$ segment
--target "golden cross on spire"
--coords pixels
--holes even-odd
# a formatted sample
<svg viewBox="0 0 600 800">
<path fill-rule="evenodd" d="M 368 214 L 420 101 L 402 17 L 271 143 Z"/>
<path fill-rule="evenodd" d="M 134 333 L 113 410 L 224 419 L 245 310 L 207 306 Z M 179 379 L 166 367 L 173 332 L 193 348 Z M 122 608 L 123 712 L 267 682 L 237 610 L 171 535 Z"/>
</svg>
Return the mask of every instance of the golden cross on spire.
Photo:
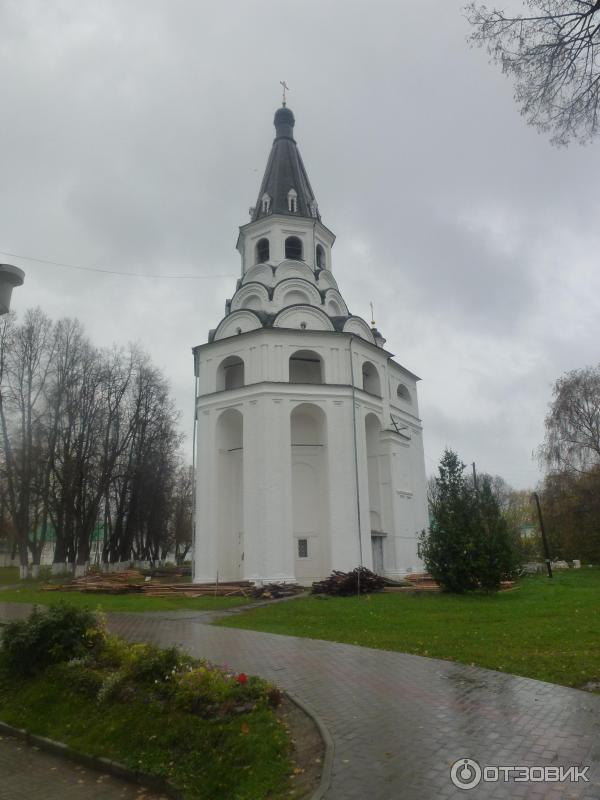
<svg viewBox="0 0 600 800">
<path fill-rule="evenodd" d="M 285 108 L 286 104 L 286 91 L 290 90 L 285 80 L 279 82 L 282 87 L 283 94 L 282 103 L 282 104 Z"/>
<path fill-rule="evenodd" d="M 374 303 L 370 302 L 371 316 L 371 325 L 373 329 L 374 327 L 375 329 L 376 325 L 374 318 L 374 309 L 373 304 Z"/>
</svg>

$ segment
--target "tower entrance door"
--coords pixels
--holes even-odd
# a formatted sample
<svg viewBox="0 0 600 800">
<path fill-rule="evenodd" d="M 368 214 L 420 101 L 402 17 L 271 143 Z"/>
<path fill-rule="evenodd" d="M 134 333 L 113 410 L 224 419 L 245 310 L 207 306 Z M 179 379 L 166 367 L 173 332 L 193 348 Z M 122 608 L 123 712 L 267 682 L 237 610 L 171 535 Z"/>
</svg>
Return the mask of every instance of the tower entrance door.
<svg viewBox="0 0 600 800">
<path fill-rule="evenodd" d="M 373 563 L 373 571 L 378 574 L 383 574 L 384 570 L 383 545 L 383 535 L 371 535 Z"/>
</svg>

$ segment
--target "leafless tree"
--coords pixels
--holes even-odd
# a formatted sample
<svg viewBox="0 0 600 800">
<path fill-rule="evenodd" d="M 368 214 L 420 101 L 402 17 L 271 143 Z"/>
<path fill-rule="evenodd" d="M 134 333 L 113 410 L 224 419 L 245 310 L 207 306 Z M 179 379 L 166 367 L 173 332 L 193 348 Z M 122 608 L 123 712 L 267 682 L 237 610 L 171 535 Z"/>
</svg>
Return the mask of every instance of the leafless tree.
<svg viewBox="0 0 600 800">
<path fill-rule="evenodd" d="M 193 471 L 191 467 L 182 464 L 177 471 L 173 496 L 172 521 L 171 534 L 177 563 L 183 562 L 187 556 L 192 544 L 193 485 Z"/>
<path fill-rule="evenodd" d="M 600 365 L 568 372 L 556 381 L 553 392 L 553 398 L 545 423 L 546 431 L 545 440 L 540 452 L 542 458 L 550 469 L 574 472 L 588 472 L 594 467 L 600 465 Z"/>
<path fill-rule="evenodd" d="M 40 477 L 44 471 L 44 417 L 46 409 L 44 396 L 54 351 L 53 325 L 40 308 L 26 311 L 23 323 L 16 326 L 10 319 L 4 323 L 0 343 L 0 418 L 8 504 L 17 539 L 21 568 L 27 568 L 29 547 L 37 557 L 43 544 L 38 541 L 40 505 Z"/>
<path fill-rule="evenodd" d="M 100 530 L 104 533 L 103 560 L 162 559 L 178 539 L 173 533 L 179 500 L 176 493 L 181 436 L 177 429 L 178 418 L 166 379 L 139 348 L 100 350 L 89 342 L 79 321 L 66 319 L 53 324 L 39 309 L 27 312 L 21 325 L 9 316 L 0 327 L 0 504 L 2 531 L 9 531 L 17 544 L 22 568 L 26 568 L 31 553 L 34 564 L 39 564 L 45 542 L 54 540 L 54 564 L 84 564 L 90 559 L 91 545 Z"/>
<path fill-rule="evenodd" d="M 600 74 L 600 0 L 524 0 L 530 13 L 511 15 L 497 9 L 492 10 L 476 2 L 470 2 L 465 9 L 468 20 L 475 30 L 469 37 L 472 44 L 486 47 L 493 61 L 499 64 L 503 72 L 514 79 L 515 99 L 528 123 L 545 132 L 550 132 L 552 144 L 564 145 L 573 140 L 586 143 L 599 132 Z"/>
</svg>

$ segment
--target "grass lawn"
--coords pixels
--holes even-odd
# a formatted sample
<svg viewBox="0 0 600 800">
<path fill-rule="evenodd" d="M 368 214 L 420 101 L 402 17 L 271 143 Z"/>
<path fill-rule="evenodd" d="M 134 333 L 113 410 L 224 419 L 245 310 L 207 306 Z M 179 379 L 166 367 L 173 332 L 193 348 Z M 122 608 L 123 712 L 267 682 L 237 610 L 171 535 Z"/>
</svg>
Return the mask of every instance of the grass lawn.
<svg viewBox="0 0 600 800">
<path fill-rule="evenodd" d="M 111 612 L 143 612 L 181 610 L 185 609 L 200 610 L 216 610 L 229 608 L 250 602 L 248 598 L 232 597 L 203 597 L 190 599 L 181 597 L 167 598 L 160 598 L 137 595 L 111 595 L 76 592 L 46 591 L 26 586 L 18 589 L 9 589 L 0 591 L 0 602 L 18 602 L 49 606 L 66 601 L 76 606 Z"/>
<path fill-rule="evenodd" d="M 15 584 L 19 582 L 19 571 L 18 567 L 0 567 L 0 586 L 5 585 Z"/>
<path fill-rule="evenodd" d="M 220 625 L 341 642 L 388 650 L 394 650 L 466 663 L 574 687 L 580 687 L 591 681 L 600 681 L 600 569 L 585 569 L 556 573 L 553 580 L 540 576 L 525 578 L 514 589 L 493 595 L 403 594 L 381 594 L 358 598 L 308 598 L 256 609 L 215 623 Z"/>
</svg>

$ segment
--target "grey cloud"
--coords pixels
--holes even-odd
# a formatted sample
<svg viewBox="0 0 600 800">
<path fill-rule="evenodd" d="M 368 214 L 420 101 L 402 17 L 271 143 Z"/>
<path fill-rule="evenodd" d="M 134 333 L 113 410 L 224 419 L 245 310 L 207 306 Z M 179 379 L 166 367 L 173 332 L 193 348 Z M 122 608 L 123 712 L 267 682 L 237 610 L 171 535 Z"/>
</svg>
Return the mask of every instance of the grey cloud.
<svg viewBox="0 0 600 800">
<path fill-rule="evenodd" d="M 518 116 L 510 85 L 481 52 L 468 49 L 460 2 L 355 0 L 225 2 L 146 0 L 77 0 L 9 0 L 0 6 L 0 96 L 4 117 L 0 138 L 3 167 L 0 201 L 0 249 L 43 258 L 155 274 L 237 274 L 240 268 L 234 241 L 255 199 L 273 135 L 272 118 L 279 101 L 279 79 L 288 80 L 298 140 L 326 224 L 337 234 L 333 269 L 352 311 L 367 316 L 369 299 L 375 303 L 377 321 L 400 360 L 423 377 L 420 396 L 428 463 L 432 469 L 445 443 L 520 487 L 533 484 L 539 472 L 529 455 L 541 439 L 551 383 L 563 370 L 595 361 L 600 330 L 595 272 L 598 146 L 554 150 Z M 27 270 L 26 285 L 13 294 L 16 311 L 40 303 L 52 317 L 79 316 L 97 343 L 140 341 L 169 374 L 188 436 L 191 432 L 192 348 L 222 316 L 224 299 L 232 294 L 236 277 L 206 281 L 169 281 L 88 274 L 12 259 Z"/>
</svg>

